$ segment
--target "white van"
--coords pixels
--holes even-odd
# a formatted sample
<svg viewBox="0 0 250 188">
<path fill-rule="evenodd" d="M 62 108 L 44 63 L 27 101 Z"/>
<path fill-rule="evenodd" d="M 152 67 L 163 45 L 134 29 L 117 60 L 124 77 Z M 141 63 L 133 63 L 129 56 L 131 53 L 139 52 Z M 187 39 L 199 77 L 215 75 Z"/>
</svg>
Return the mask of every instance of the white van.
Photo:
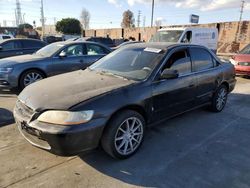
<svg viewBox="0 0 250 188">
<path fill-rule="evenodd" d="M 15 38 L 11 35 L 5 34 L 0 34 L 0 41 L 3 40 L 8 39 L 10 39 Z"/>
<path fill-rule="evenodd" d="M 177 27 L 179 28 L 165 28 L 158 30 L 156 34 L 151 38 L 149 42 L 164 42 L 183 43 L 187 43 L 201 45 L 208 47 L 210 49 L 215 52 L 217 51 L 218 33 L 218 32 L 217 28 L 203 28 L 193 27 L 185 28 L 181 28 Z"/>
</svg>

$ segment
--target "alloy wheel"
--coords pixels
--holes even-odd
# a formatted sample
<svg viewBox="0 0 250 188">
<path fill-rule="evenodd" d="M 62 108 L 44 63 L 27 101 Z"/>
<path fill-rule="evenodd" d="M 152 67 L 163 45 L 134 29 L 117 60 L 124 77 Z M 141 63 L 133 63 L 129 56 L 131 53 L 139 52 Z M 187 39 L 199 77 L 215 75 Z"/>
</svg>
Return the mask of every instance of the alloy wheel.
<svg viewBox="0 0 250 188">
<path fill-rule="evenodd" d="M 29 73 L 26 75 L 25 75 L 23 83 L 25 87 L 35 82 L 43 79 L 43 76 L 40 74 L 35 72 L 31 72 Z"/>
<path fill-rule="evenodd" d="M 139 146 L 142 141 L 143 135 L 143 125 L 140 119 L 136 117 L 130 117 L 123 121 L 118 128 L 116 133 L 114 143 L 115 141 L 115 148 L 118 153 L 122 155 L 128 155 L 134 152 Z"/>
<path fill-rule="evenodd" d="M 218 110 L 222 110 L 224 107 L 226 103 L 227 93 L 226 89 L 223 87 L 219 90 L 218 95 L 216 101 L 216 107 Z"/>
</svg>

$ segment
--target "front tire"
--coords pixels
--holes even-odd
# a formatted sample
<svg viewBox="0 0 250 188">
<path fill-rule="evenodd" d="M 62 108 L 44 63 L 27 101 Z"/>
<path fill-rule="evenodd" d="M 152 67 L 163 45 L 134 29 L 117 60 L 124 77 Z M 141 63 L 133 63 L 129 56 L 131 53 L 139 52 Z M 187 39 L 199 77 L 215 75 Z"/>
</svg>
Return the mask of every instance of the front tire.
<svg viewBox="0 0 250 188">
<path fill-rule="evenodd" d="M 125 159 L 133 155 L 138 150 L 141 145 L 142 144 L 145 130 L 145 121 L 142 115 L 134 111 L 130 110 L 126 110 L 121 112 L 114 116 L 108 124 L 104 131 L 101 141 L 101 144 L 104 150 L 110 155 L 115 158 L 121 159 Z"/>
<path fill-rule="evenodd" d="M 224 108 L 226 104 L 227 101 L 228 91 L 227 87 L 225 85 L 221 85 L 216 91 L 214 94 L 213 98 L 212 99 L 211 110 L 215 112 L 221 112 Z"/>
<path fill-rule="evenodd" d="M 29 70 L 25 72 L 21 75 L 19 83 L 19 88 L 22 90 L 29 85 L 40 80 L 44 79 L 45 77 L 44 73 L 40 72 L 42 71 L 36 70 Z"/>
</svg>

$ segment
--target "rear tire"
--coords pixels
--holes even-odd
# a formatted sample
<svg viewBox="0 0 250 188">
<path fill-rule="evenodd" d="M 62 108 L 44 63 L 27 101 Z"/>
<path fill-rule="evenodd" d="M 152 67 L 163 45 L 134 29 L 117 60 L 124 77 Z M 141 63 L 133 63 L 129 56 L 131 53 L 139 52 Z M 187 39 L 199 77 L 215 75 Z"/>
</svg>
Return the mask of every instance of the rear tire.
<svg viewBox="0 0 250 188">
<path fill-rule="evenodd" d="M 227 101 L 228 89 L 225 85 L 221 85 L 216 91 L 213 96 L 212 100 L 211 109 L 214 112 L 221 112 L 224 108 L 226 104 Z"/>
<path fill-rule="evenodd" d="M 22 90 L 29 85 L 37 81 L 44 79 L 45 77 L 44 73 L 38 70 L 27 70 L 29 71 L 25 71 L 21 76 L 19 82 L 19 89 Z"/>
<path fill-rule="evenodd" d="M 142 115 L 134 111 L 130 110 L 127 110 L 120 112 L 112 118 L 108 124 L 105 129 L 101 140 L 101 144 L 105 152 L 109 154 L 111 156 L 118 159 L 124 159 L 128 158 L 134 154 L 138 150 L 141 145 L 142 144 L 145 130 L 145 121 Z"/>
</svg>

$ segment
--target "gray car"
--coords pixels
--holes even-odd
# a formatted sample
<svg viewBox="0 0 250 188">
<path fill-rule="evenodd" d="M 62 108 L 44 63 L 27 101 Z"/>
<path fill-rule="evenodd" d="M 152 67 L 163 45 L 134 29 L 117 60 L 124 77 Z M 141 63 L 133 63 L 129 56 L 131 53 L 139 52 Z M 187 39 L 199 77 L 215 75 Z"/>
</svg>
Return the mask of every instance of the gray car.
<svg viewBox="0 0 250 188">
<path fill-rule="evenodd" d="M 24 88 L 30 84 L 47 77 L 86 68 L 87 67 L 110 52 L 111 50 L 103 45 L 97 43 L 91 42 L 78 42 L 70 41 L 68 42 L 59 42 L 48 45 L 31 55 L 25 55 L 2 59 L 0 61 L 0 88 L 4 88 L 13 89 L 18 88 L 22 90 Z"/>
</svg>

